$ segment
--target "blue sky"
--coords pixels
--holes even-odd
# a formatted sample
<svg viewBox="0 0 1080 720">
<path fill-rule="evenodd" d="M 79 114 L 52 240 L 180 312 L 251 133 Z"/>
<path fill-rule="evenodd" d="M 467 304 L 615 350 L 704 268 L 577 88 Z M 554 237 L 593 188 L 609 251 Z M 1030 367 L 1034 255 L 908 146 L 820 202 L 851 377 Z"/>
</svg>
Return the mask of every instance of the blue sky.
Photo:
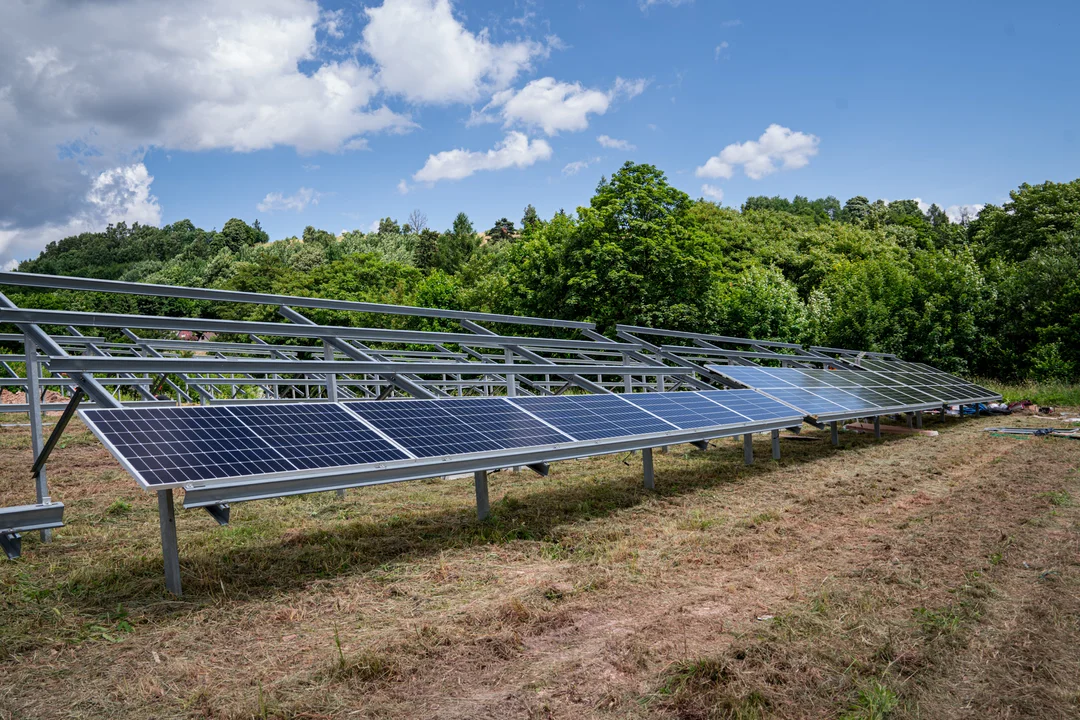
<svg viewBox="0 0 1080 720">
<path fill-rule="evenodd" d="M 169 9 L 147 0 L 0 8 L 0 88 L 0 147 L 0 249 L 0 263 L 36 254 L 46 241 L 122 219 L 163 223 L 188 217 L 200 227 L 221 227 L 229 217 L 258 218 L 274 239 L 300 233 L 309 224 L 330 230 L 367 229 L 379 218 L 423 210 L 436 230 L 464 210 L 481 230 L 503 215 L 517 221 L 529 202 L 544 216 L 586 204 L 599 178 L 628 160 L 655 164 L 692 197 L 708 195 L 736 208 L 748 195 L 917 198 L 946 207 L 1001 202 L 1019 182 L 1068 181 L 1080 175 L 1077 23 L 1080 9 L 1075 3 L 954 2 L 950 3 L 738 3 L 703 0 L 522 1 L 370 0 L 364 3 L 297 0 L 192 1 Z"/>
</svg>

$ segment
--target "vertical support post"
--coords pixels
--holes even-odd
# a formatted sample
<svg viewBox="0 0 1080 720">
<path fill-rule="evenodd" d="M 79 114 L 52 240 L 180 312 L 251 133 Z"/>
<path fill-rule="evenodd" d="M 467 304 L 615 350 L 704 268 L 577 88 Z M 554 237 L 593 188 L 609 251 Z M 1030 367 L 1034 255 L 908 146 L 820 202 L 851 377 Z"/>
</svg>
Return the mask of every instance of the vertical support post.
<svg viewBox="0 0 1080 720">
<path fill-rule="evenodd" d="M 778 461 L 781 457 L 780 446 L 780 430 L 771 430 L 772 450 L 772 458 Z"/>
<path fill-rule="evenodd" d="M 44 447 L 41 401 L 40 378 L 40 369 L 37 357 L 37 346 L 27 335 L 25 338 L 26 392 L 29 420 L 31 428 L 31 445 L 34 459 L 40 457 Z M 46 503 L 49 496 L 48 484 L 45 466 L 43 464 L 34 475 L 36 498 L 38 504 Z M 52 529 L 44 529 L 40 531 L 41 541 L 45 543 L 52 542 Z"/>
<path fill-rule="evenodd" d="M 665 376 L 661 374 L 657 376 L 657 386 L 659 392 L 665 392 Z M 669 447 L 665 445 L 661 447 L 661 452 L 666 455 L 669 451 Z"/>
<path fill-rule="evenodd" d="M 752 434 L 747 433 L 743 435 L 744 462 L 746 465 L 750 465 L 754 462 L 753 453 Z"/>
<path fill-rule="evenodd" d="M 874 416 L 874 434 L 876 439 L 881 439 L 881 423 L 880 416 Z"/>
<path fill-rule="evenodd" d="M 838 425 L 838 421 L 830 421 L 830 434 L 831 444 L 834 446 L 839 446 Z"/>
<path fill-rule="evenodd" d="M 516 379 L 516 375 L 509 373 L 506 376 L 507 397 L 516 397 L 517 393 Z M 514 364 L 514 354 L 511 350 L 507 349 L 504 351 L 505 355 L 505 362 L 508 366 Z"/>
<path fill-rule="evenodd" d="M 648 490 L 655 490 L 655 479 L 652 448 L 646 448 L 642 450 L 643 471 L 644 487 Z"/>
<path fill-rule="evenodd" d="M 483 470 L 474 472 L 474 479 L 478 519 L 482 521 L 487 519 L 490 513 L 488 486 L 488 472 Z"/>
<path fill-rule="evenodd" d="M 913 429 L 913 413 L 905 413 L 905 418 L 908 429 Z"/>
<path fill-rule="evenodd" d="M 327 397 L 330 402 L 338 402 L 338 388 L 337 375 L 334 373 L 327 373 L 326 376 Z M 324 341 L 324 359 L 329 360 L 334 360 L 334 349 L 330 343 Z M 346 494 L 345 489 L 338 489 L 335 496 L 339 499 L 343 499 Z"/>
<path fill-rule="evenodd" d="M 632 376 L 628 374 L 623 375 L 624 385 L 624 393 L 629 394 L 633 392 L 633 385 Z M 631 364 L 629 355 L 625 353 L 622 356 L 623 364 L 627 365 Z"/>
<path fill-rule="evenodd" d="M 159 519 L 166 586 L 167 590 L 177 597 L 182 596 L 182 592 L 177 535 L 176 530 L 173 489 L 158 490 L 158 501 Z"/>
<path fill-rule="evenodd" d="M 944 403 L 941 408 L 941 414 L 940 423 L 944 423 L 947 415 L 948 405 Z"/>
<path fill-rule="evenodd" d="M 923 416 L 922 411 L 915 411 L 915 426 L 918 430 L 923 428 Z"/>
</svg>

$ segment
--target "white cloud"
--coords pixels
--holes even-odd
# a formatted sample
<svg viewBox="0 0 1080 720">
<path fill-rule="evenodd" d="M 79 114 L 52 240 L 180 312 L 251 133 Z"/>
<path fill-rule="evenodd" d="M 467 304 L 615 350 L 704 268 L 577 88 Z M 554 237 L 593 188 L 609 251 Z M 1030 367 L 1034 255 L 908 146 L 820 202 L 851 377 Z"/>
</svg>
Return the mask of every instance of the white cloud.
<svg viewBox="0 0 1080 720">
<path fill-rule="evenodd" d="M 946 214 L 952 222 L 958 223 L 975 219 L 986 205 L 984 204 L 964 204 L 962 205 L 952 205 L 944 209 Z"/>
<path fill-rule="evenodd" d="M 469 126 L 498 121 L 488 111 L 497 108 L 506 128 L 516 125 L 542 129 L 549 137 L 561 131 L 580 131 L 587 128 L 590 114 L 603 115 L 614 101 L 620 98 L 632 99 L 643 92 L 648 83 L 645 79 L 627 80 L 617 76 L 612 88 L 608 91 L 585 88 L 579 83 L 560 82 L 551 76 L 529 82 L 520 90 L 508 89 L 495 94 L 489 104 L 478 113 L 474 111 L 468 121 Z"/>
<path fill-rule="evenodd" d="M 521 91 L 507 90 L 496 94 L 488 107 L 501 107 L 501 114 L 507 126 L 518 123 L 526 126 L 540 128 L 549 136 L 554 135 L 561 131 L 580 131 L 588 128 L 588 114 L 605 114 L 612 100 L 608 93 L 582 87 L 579 83 L 566 83 L 557 81 L 550 76 L 529 82 Z"/>
<path fill-rule="evenodd" d="M 397 185 L 397 190 L 399 194 L 404 195 L 410 191 L 410 187 L 405 179 L 401 179 Z"/>
<path fill-rule="evenodd" d="M 729 28 L 738 26 L 742 25 L 742 21 L 738 19 L 732 19 L 720 23 L 720 27 L 725 28 Z"/>
<path fill-rule="evenodd" d="M 321 12 L 316 0 L 193 0 L 165 5 L 151 0 L 111 0 L 107 2 L 55 3 L 0 3 L 0 205 L 0 224 L 7 233 L 76 224 L 98 212 L 89 202 L 94 179 L 110 169 L 139 163 L 146 149 L 251 151 L 288 145 L 302 152 L 335 151 L 359 146 L 365 133 L 405 130 L 413 126 L 409 119 L 374 101 L 380 90 L 372 70 L 351 57 L 324 61 L 316 36 L 321 32 L 332 35 L 341 29 L 336 17 Z"/>
<path fill-rule="evenodd" d="M 298 212 L 302 212 L 310 205 L 317 205 L 322 194 L 310 188 L 300 187 L 294 195 L 286 196 L 279 192 L 272 192 L 267 194 L 261 202 L 257 204 L 257 209 L 261 212 L 273 212 L 286 210 Z"/>
<path fill-rule="evenodd" d="M 43 223 L 35 226 L 19 227 L 0 225 L 0 262 L 6 267 L 35 254 L 49 243 L 73 235 L 104 230 L 108 225 L 121 222 L 157 225 L 161 223 L 161 208 L 156 197 L 151 194 L 152 177 L 142 163 L 105 170 L 90 180 L 83 207 L 78 214 L 63 223 Z"/>
<path fill-rule="evenodd" d="M 602 146 L 606 148 L 627 151 L 636 150 L 636 146 L 625 140 L 617 139 L 604 134 L 597 137 L 597 142 Z"/>
<path fill-rule="evenodd" d="M 697 168 L 696 175 L 703 178 L 731 178 L 737 166 L 742 166 L 746 175 L 752 179 L 759 179 L 780 169 L 797 169 L 807 165 L 811 157 L 817 154 L 820 140 L 816 136 L 794 131 L 776 124 L 771 124 L 758 140 L 728 145 L 719 154 L 708 159 L 704 165 Z"/>
<path fill-rule="evenodd" d="M 384 89 L 417 102 L 443 103 L 475 101 L 484 95 L 505 88 L 522 72 L 530 69 L 533 58 L 546 56 L 548 48 L 540 43 L 527 41 L 499 44 L 491 43 L 486 29 L 478 33 L 469 32 L 454 16 L 449 0 L 385 0 L 380 7 L 364 9 L 369 21 L 362 33 L 362 48 L 379 64 L 378 81 Z"/>
<path fill-rule="evenodd" d="M 951 222 L 958 223 L 974 220 L 985 206 L 985 204 L 954 204 L 942 209 Z M 927 213 L 933 203 L 926 203 L 920 198 L 913 198 L 922 213 Z"/>
<path fill-rule="evenodd" d="M 587 168 L 594 163 L 599 162 L 601 158 L 597 157 L 590 158 L 592 159 L 575 161 L 567 164 L 562 170 L 562 174 L 569 176 L 575 175 Z"/>
<path fill-rule="evenodd" d="M 709 184 L 702 184 L 701 191 L 703 196 L 717 203 L 721 202 L 724 196 L 724 193 L 722 189 L 716 186 Z"/>
<path fill-rule="evenodd" d="M 722 41 L 715 49 L 715 59 L 719 60 L 724 53 L 730 46 L 727 41 Z"/>
<path fill-rule="evenodd" d="M 611 95 L 613 99 L 617 97 L 623 96 L 627 99 L 632 99 L 642 94 L 650 82 L 642 78 L 628 80 L 617 76 Z"/>
<path fill-rule="evenodd" d="M 524 133 L 514 131 L 507 134 L 503 141 L 497 144 L 494 149 L 484 152 L 477 152 L 460 149 L 445 151 L 429 156 L 424 166 L 412 176 L 414 181 L 431 183 L 446 179 L 455 180 L 465 178 L 479 171 L 507 169 L 513 167 L 524 168 L 551 157 L 552 149 L 546 141 L 539 139 L 530 141 Z"/>
</svg>

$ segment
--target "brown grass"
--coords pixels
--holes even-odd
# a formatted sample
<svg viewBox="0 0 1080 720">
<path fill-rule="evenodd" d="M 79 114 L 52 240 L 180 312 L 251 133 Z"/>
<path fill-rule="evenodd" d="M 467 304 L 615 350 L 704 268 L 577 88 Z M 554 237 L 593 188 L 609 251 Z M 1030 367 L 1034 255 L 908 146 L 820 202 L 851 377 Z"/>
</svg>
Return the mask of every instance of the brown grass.
<svg viewBox="0 0 1080 720">
<path fill-rule="evenodd" d="M 838 450 L 816 431 L 817 441 L 785 443 L 782 462 L 769 461 L 767 436 L 755 443 L 759 463 L 744 468 L 740 443 L 718 440 L 706 454 L 681 446 L 656 456 L 657 492 L 641 489 L 639 455 L 558 463 L 547 478 L 502 471 L 491 478 L 493 518 L 475 522 L 470 482 L 426 481 L 349 492 L 344 501 L 321 495 L 237 505 L 230 528 L 218 528 L 208 515 L 183 511 L 178 518 L 185 597 L 177 601 L 163 591 L 154 498 L 141 492 L 81 425 L 70 428 L 49 469 L 54 496 L 67 503 L 67 523 L 50 546 L 27 536 L 22 560 L 0 564 L 0 718 L 345 718 L 349 717 L 726 718 L 1063 718 L 1080 716 L 1080 507 L 1080 441 L 994 437 L 980 430 L 1002 419 L 947 420 L 939 437 L 874 438 L 844 434 Z M 0 429 L 0 505 L 27 502 L 32 496 L 25 429 Z M 1009 419 L 1009 424 L 1046 425 L 1042 418 Z"/>
</svg>

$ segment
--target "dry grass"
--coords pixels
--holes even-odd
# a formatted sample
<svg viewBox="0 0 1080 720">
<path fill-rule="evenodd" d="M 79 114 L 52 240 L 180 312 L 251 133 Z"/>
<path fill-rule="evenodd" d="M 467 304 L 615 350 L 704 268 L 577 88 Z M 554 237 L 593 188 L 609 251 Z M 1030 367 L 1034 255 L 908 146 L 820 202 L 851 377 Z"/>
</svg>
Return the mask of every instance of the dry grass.
<svg viewBox="0 0 1080 720">
<path fill-rule="evenodd" d="M 1002 419 L 947 420 L 939 437 L 873 439 L 844 433 L 839 450 L 820 441 L 785 443 L 782 462 L 768 461 L 768 437 L 756 442 L 758 464 L 745 468 L 739 443 L 718 440 L 706 454 L 681 446 L 656 457 L 657 492 L 641 489 L 639 455 L 559 463 L 547 478 L 504 472 L 491 477 L 493 518 L 478 524 L 466 481 L 429 481 L 352 491 L 343 502 L 323 494 L 236 506 L 231 527 L 219 529 L 208 515 L 188 511 L 178 516 L 185 598 L 177 601 L 163 592 L 154 498 L 139 491 L 83 427 L 72 427 L 49 467 L 54 495 L 67 504 L 67 523 L 50 546 L 26 537 L 22 560 L 0 564 L 0 718 L 330 718 L 347 717 L 848 718 L 1075 717 L 1080 715 L 1080 507 L 1080 441 L 992 437 L 979 429 Z M 25 429 L 0 429 L 0 504 L 30 500 Z M 1046 424 L 1045 418 L 1011 418 L 1008 424 Z"/>
</svg>

